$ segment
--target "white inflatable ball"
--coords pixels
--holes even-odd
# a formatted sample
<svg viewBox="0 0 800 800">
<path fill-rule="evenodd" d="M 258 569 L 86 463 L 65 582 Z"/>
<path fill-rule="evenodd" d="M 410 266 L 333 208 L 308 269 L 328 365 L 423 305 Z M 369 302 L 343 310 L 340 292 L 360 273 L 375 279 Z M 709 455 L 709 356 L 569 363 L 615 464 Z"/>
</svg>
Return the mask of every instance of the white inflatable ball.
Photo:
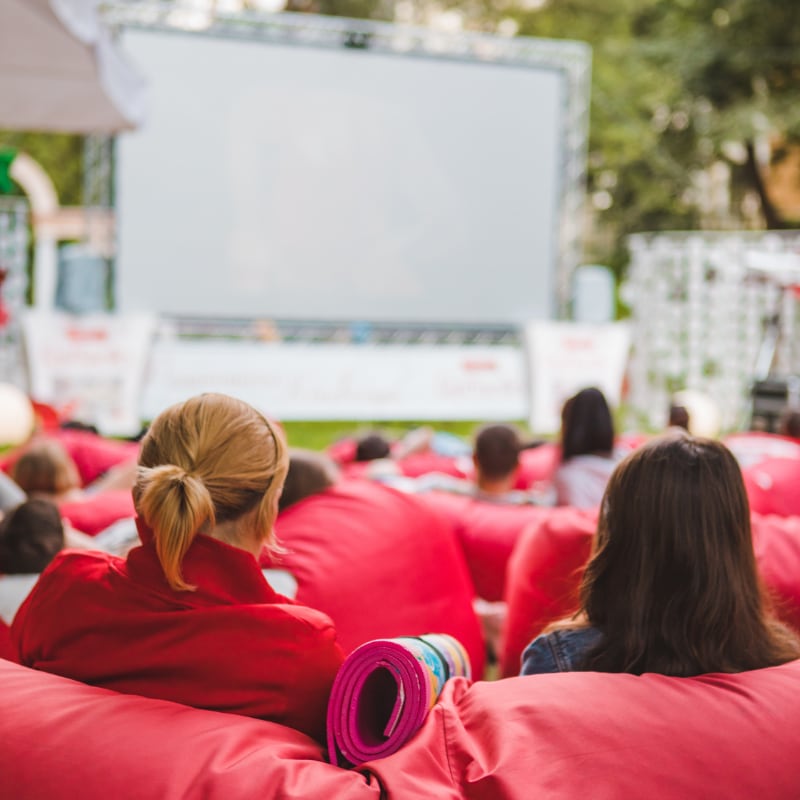
<svg viewBox="0 0 800 800">
<path fill-rule="evenodd" d="M 33 432 L 35 424 L 35 414 L 31 403 L 27 395 L 16 386 L 6 383 L 0 383 L 0 447 L 19 445 L 27 440 Z"/>
</svg>

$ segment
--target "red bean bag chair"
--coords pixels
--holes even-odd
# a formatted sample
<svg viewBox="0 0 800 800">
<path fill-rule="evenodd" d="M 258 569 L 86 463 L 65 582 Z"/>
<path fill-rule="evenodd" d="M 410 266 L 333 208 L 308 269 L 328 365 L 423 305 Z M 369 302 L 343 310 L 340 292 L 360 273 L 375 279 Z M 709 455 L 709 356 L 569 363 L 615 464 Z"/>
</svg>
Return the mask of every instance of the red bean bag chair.
<svg viewBox="0 0 800 800">
<path fill-rule="evenodd" d="M 135 516 L 135 512 L 131 490 L 108 490 L 95 494 L 87 495 L 79 499 L 61 502 L 59 508 L 63 517 L 69 520 L 73 527 L 93 537 L 118 520 Z"/>
<path fill-rule="evenodd" d="M 524 490 L 536 484 L 551 481 L 560 460 L 560 446 L 555 443 L 546 443 L 534 448 L 521 451 L 519 457 L 519 468 L 515 488 Z"/>
<path fill-rule="evenodd" d="M 251 800 L 255 798 L 334 798 L 344 800 L 378 800 L 382 792 L 374 779 L 324 763 L 322 747 L 300 732 L 272 723 L 240 716 L 191 708 L 170 702 L 120 694 L 5 662 L 0 660 L 0 740 L 0 777 L 3 798 L 47 798 L 51 800 L 89 800 L 158 798 L 162 800 Z"/>
<path fill-rule="evenodd" d="M 17 662 L 17 657 L 16 650 L 13 645 L 10 636 L 10 629 L 6 622 L 0 618 L 0 659 L 3 659 Z"/>
<path fill-rule="evenodd" d="M 730 449 L 739 462 L 743 469 L 773 458 L 781 458 L 800 459 L 800 443 L 795 439 L 775 434 L 760 432 L 743 432 L 728 436 L 723 439 L 724 444 Z"/>
<path fill-rule="evenodd" d="M 800 517 L 761 516 L 754 514 L 752 518 L 752 531 L 755 555 L 763 581 L 773 600 L 777 616 L 800 633 Z"/>
<path fill-rule="evenodd" d="M 692 678 L 670 678 L 653 674 L 640 676 L 578 672 L 532 676 L 469 686 L 462 678 L 450 682 L 417 736 L 395 755 L 363 766 L 378 777 L 390 798 L 436 798 L 440 800 L 586 800 L 721 798 L 728 800 L 797 800 L 800 777 L 800 660 L 780 666 L 732 675 L 711 675 Z"/>
<path fill-rule="evenodd" d="M 290 571 L 298 582 L 297 601 L 327 613 L 335 623 L 339 640 L 346 653 L 370 639 L 438 632 L 454 635 L 467 648 L 475 676 L 483 675 L 484 649 L 480 627 L 472 608 L 474 592 L 456 535 L 446 519 L 427 508 L 417 497 L 403 494 L 378 484 L 349 480 L 287 508 L 280 516 L 275 528 L 286 553 L 274 564 Z"/>
<path fill-rule="evenodd" d="M 793 516 L 800 515 L 800 459 L 788 458 L 770 458 L 743 468 L 742 472 L 752 512 L 763 514 L 776 514 L 782 516 Z"/>
<path fill-rule="evenodd" d="M 590 555 L 592 542 L 596 526 L 597 512 L 561 507 L 549 509 L 545 517 L 531 525 L 522 533 L 508 564 L 505 600 L 508 604 L 508 612 L 504 631 L 501 661 L 501 674 L 506 677 L 519 675 L 521 654 L 527 645 L 546 625 L 575 611 L 579 605 L 577 592 L 585 565 Z"/>
</svg>

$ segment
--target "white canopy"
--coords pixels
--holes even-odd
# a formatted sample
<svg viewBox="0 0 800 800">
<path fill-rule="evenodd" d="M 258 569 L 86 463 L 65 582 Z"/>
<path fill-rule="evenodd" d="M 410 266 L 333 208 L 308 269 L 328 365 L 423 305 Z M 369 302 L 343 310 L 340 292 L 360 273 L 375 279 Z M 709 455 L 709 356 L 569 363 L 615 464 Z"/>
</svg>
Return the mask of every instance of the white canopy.
<svg viewBox="0 0 800 800">
<path fill-rule="evenodd" d="M 107 133 L 135 127 L 143 120 L 144 82 L 123 57 L 98 17 L 99 0 L 0 0 L 0 128 L 23 130 L 49 130 L 82 133 Z"/>
</svg>

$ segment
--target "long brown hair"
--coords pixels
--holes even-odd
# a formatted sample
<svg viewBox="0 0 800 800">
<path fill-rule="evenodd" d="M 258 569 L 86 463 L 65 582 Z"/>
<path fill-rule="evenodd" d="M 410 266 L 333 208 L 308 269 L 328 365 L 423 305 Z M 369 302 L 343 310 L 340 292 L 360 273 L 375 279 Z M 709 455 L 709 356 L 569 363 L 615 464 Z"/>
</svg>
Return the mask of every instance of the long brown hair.
<svg viewBox="0 0 800 800">
<path fill-rule="evenodd" d="M 234 520 L 257 508 L 256 524 L 267 546 L 273 543 L 277 499 L 283 485 L 288 465 L 288 453 L 283 439 L 265 417 L 245 402 L 225 395 L 209 393 L 198 396 L 168 408 L 156 418 L 142 442 L 137 480 L 133 490 L 134 503 L 138 514 L 153 531 L 156 550 L 167 581 L 175 590 L 192 590 L 181 575 L 181 563 L 195 536 L 219 523 Z"/>
<path fill-rule="evenodd" d="M 749 507 L 739 466 L 730 451 L 719 442 L 678 434 L 657 439 L 629 455 L 613 473 L 604 495 L 593 555 L 587 567 L 581 589 L 583 617 L 603 634 L 601 642 L 588 653 L 581 667 L 588 670 L 689 676 L 711 672 L 736 672 L 780 664 L 800 656 L 800 641 L 773 618 L 758 576 L 752 544 Z"/>
</svg>

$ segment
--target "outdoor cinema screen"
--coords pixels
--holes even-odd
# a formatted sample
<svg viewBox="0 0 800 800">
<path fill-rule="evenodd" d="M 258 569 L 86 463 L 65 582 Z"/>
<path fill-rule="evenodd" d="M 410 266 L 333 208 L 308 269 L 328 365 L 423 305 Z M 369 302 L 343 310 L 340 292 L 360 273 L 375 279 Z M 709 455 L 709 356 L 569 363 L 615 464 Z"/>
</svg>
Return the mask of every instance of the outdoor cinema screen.
<svg viewBox="0 0 800 800">
<path fill-rule="evenodd" d="M 563 185 L 566 78 L 561 70 L 361 49 L 283 44 L 130 28 L 121 37 L 124 49 L 150 83 L 150 113 L 142 129 L 119 138 L 116 161 L 116 190 L 119 238 L 116 278 L 117 305 L 123 311 L 149 310 L 168 315 L 346 321 L 512 324 L 554 317 L 560 195 Z"/>
</svg>

